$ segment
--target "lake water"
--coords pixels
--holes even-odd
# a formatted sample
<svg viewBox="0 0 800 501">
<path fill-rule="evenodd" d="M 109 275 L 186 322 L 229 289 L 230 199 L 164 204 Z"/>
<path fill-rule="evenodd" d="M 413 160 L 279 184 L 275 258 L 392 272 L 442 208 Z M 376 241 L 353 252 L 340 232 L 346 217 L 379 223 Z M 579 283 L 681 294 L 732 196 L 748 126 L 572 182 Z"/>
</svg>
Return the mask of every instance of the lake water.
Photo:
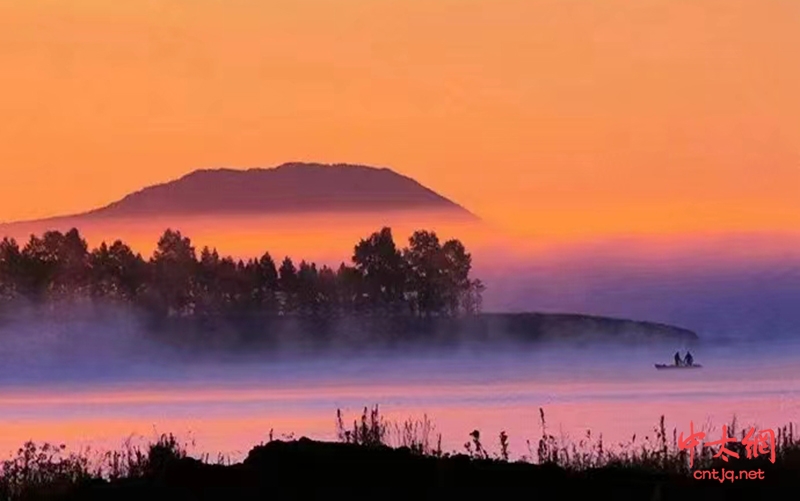
<svg viewBox="0 0 800 501">
<path fill-rule="evenodd" d="M 194 439 L 193 455 L 221 453 L 241 460 L 252 446 L 267 439 L 271 429 L 277 439 L 286 434 L 322 439 L 334 439 L 336 410 L 341 408 L 350 423 L 364 407 L 379 404 L 385 418 L 398 421 L 427 415 L 442 436 L 444 450 L 462 450 L 471 430 L 479 429 L 486 448 L 498 452 L 498 433 L 507 432 L 513 457 L 528 453 L 525 440 L 530 439 L 534 450 L 541 433 L 539 409 L 543 407 L 549 432 L 580 439 L 590 428 L 594 437 L 601 432 L 607 445 L 629 440 L 633 434 L 649 436 L 663 413 L 668 430 L 688 433 L 690 422 L 710 432 L 708 440 L 718 440 L 722 425 L 736 415 L 740 424 L 776 428 L 800 418 L 800 343 L 709 342 L 693 350 L 695 362 L 704 365 L 702 369 L 657 371 L 652 364 L 671 362 L 675 348 L 611 348 L 582 349 L 526 348 L 369 356 L 271 362 L 140 364 L 137 371 L 95 374 L 83 381 L 60 376 L 56 367 L 44 379 L 7 381 L 0 388 L 0 451 L 6 456 L 28 440 L 64 443 L 70 448 L 84 447 L 105 448 L 118 446 L 128 437 L 151 439 L 161 432 L 171 432 L 186 440 Z"/>
</svg>

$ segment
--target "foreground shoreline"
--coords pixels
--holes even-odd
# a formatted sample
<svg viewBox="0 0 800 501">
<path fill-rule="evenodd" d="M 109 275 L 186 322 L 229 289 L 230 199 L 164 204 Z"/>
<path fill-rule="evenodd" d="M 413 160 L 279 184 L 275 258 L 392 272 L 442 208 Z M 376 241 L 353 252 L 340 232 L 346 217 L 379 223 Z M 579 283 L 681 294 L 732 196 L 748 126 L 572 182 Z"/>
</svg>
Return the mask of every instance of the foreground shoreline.
<svg viewBox="0 0 800 501">
<path fill-rule="evenodd" d="M 388 427 L 375 406 L 348 427 L 337 412 L 338 443 L 307 439 L 272 440 L 253 447 L 242 462 L 234 463 L 224 458 L 191 458 L 173 435 L 164 435 L 145 450 L 130 446 L 102 455 L 103 466 L 93 466 L 86 455 L 61 456 L 64 446 L 24 444 L 15 458 L 0 463 L 0 500 L 96 500 L 145 499 L 192 500 L 231 499 L 327 499 L 345 496 L 351 499 L 499 499 L 523 495 L 552 497 L 555 493 L 583 499 L 601 495 L 614 500 L 775 499 L 797 485 L 800 472 L 800 445 L 791 426 L 776 430 L 774 463 L 767 454 L 747 459 L 744 445 L 735 440 L 725 446 L 740 456 L 727 462 L 714 456 L 720 448 L 703 445 L 694 448 L 694 459 L 689 461 L 689 452 L 678 445 L 677 434 L 670 438 L 662 418 L 652 441 L 621 451 L 606 449 L 601 439 L 593 444 L 565 444 L 547 433 L 542 410 L 542 435 L 537 444 L 527 443 L 531 455 L 517 460 L 508 459 L 508 438 L 503 431 L 499 438 L 499 452 L 493 453 L 484 448 L 479 431 L 473 432 L 462 453 L 441 451 L 441 437 L 431 437 L 424 423 L 410 421 L 397 428 L 401 445 L 389 446 Z M 735 418 L 728 429 L 730 438 L 745 437 L 745 430 L 737 430 Z"/>
<path fill-rule="evenodd" d="M 139 478 L 89 482 L 57 498 L 73 500 L 160 499 L 200 500 L 223 499 L 327 499 L 343 496 L 350 499 L 488 499 L 545 494 L 585 498 L 601 495 L 617 500 L 680 499 L 770 499 L 797 482 L 786 477 L 797 475 L 795 470 L 759 465 L 764 474 L 762 479 L 727 482 L 700 480 L 681 475 L 633 467 L 606 467 L 578 472 L 553 464 L 536 465 L 460 456 L 440 458 L 417 455 L 410 450 L 319 442 L 303 438 L 290 442 L 276 441 L 254 448 L 243 463 L 231 465 L 209 465 L 188 457 L 166 463 L 160 471 Z"/>
</svg>

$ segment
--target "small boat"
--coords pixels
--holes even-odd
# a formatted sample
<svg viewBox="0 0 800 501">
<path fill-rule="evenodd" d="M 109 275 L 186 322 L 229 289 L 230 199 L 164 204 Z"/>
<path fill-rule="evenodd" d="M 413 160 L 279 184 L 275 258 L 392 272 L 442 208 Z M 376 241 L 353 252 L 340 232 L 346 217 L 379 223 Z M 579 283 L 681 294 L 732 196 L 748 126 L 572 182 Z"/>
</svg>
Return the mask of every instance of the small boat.
<svg viewBox="0 0 800 501">
<path fill-rule="evenodd" d="M 664 369 L 683 369 L 702 368 L 702 365 L 697 364 L 687 365 L 662 364 L 655 364 L 655 368 L 659 370 Z"/>
</svg>

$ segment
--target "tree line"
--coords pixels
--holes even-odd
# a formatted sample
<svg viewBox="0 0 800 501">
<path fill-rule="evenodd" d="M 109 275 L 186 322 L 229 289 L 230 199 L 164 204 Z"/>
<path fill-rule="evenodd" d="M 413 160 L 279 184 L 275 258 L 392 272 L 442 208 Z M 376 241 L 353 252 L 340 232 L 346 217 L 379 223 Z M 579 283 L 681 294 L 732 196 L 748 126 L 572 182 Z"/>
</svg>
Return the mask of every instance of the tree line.
<svg viewBox="0 0 800 501">
<path fill-rule="evenodd" d="M 257 258 L 245 261 L 220 256 L 216 249 L 204 247 L 198 255 L 190 239 L 179 232 L 168 228 L 161 236 L 151 257 L 145 259 L 120 240 L 89 249 L 86 241 L 75 228 L 63 233 L 54 230 L 32 236 L 23 247 L 7 236 L 0 243 L 0 304 L 10 305 L 21 299 L 43 304 L 65 301 L 101 299 L 136 305 L 163 317 L 194 317 L 248 314 L 313 316 L 402 315 L 420 317 L 474 314 L 480 311 L 483 283 L 470 277 L 472 258 L 458 239 L 441 242 L 435 232 L 421 230 L 413 233 L 403 249 L 397 248 L 390 228 L 385 227 L 355 244 L 350 264 L 341 263 L 337 270 L 303 260 L 296 264 L 288 255 L 278 264 L 268 252 Z"/>
</svg>

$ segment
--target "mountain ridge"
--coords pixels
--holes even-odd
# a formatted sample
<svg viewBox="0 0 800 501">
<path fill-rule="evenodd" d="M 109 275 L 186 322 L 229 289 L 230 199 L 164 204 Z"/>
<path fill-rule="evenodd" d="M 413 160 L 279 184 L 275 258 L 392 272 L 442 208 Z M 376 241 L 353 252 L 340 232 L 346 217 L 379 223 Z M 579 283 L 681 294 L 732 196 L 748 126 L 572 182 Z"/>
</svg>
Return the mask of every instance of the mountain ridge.
<svg viewBox="0 0 800 501">
<path fill-rule="evenodd" d="M 172 180 L 146 186 L 104 206 L 78 213 L 24 221 L 11 221 L 4 224 L 53 222 L 74 219 L 138 218 L 157 216 L 221 215 L 238 214 L 298 214 L 318 212 L 362 212 L 418 210 L 440 211 L 456 217 L 477 222 L 480 218 L 462 206 L 409 177 L 387 168 L 345 163 L 326 164 L 314 162 L 287 162 L 271 168 L 238 169 L 227 167 L 196 169 Z"/>
</svg>

